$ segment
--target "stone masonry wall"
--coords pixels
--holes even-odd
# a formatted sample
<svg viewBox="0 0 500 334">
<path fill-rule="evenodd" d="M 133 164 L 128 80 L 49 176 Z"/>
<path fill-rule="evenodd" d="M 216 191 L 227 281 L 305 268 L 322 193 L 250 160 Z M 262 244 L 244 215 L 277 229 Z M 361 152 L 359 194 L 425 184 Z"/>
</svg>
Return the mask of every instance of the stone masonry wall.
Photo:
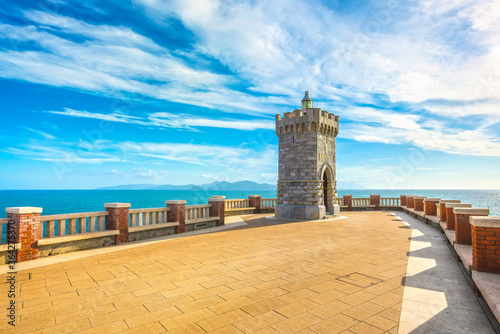
<svg viewBox="0 0 500 334">
<path fill-rule="evenodd" d="M 323 181 L 323 170 L 326 163 L 329 167 L 328 175 L 328 200 L 330 205 L 337 196 L 335 177 L 335 137 L 338 131 L 338 117 L 325 111 L 315 108 L 304 110 L 296 110 L 292 113 L 285 113 L 285 118 L 281 121 L 281 116 L 277 114 L 276 127 L 276 132 L 279 138 L 279 174 L 277 194 L 277 206 L 303 206 L 311 207 L 330 206 L 324 202 Z"/>
</svg>

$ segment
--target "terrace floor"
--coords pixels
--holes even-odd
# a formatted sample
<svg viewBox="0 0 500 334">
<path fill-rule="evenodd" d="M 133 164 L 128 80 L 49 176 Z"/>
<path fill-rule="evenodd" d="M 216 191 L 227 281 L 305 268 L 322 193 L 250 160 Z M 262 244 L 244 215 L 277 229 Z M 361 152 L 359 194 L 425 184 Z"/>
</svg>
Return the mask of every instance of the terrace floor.
<svg viewBox="0 0 500 334">
<path fill-rule="evenodd" d="M 16 333 L 34 332 L 51 333 L 112 333 L 116 332 L 157 333 L 386 333 L 432 333 L 495 333 L 448 249 L 443 247 L 438 239 L 442 238 L 428 226 L 403 213 L 373 212 L 342 212 L 343 219 L 308 222 L 293 222 L 266 218 L 262 215 L 242 216 L 247 224 L 211 233 L 172 238 L 159 242 L 111 247 L 113 251 L 102 250 L 72 253 L 73 259 L 48 265 L 45 259 L 33 261 L 29 265 L 19 264 L 17 269 L 28 268 L 17 273 L 18 304 Z M 8 326 L 5 311 L 0 314 L 0 332 L 15 332 Z M 7 284 L 2 284 L 0 293 L 5 301 Z M 7 276 L 3 274 L 0 278 L 4 283 Z"/>
</svg>

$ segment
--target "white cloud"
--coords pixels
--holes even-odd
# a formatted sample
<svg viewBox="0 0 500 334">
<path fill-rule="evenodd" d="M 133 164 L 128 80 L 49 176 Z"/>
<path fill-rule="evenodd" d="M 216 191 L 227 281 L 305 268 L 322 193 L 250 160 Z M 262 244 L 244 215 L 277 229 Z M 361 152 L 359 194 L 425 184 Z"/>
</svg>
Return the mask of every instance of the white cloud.
<svg viewBox="0 0 500 334">
<path fill-rule="evenodd" d="M 207 173 L 203 174 L 202 173 L 201 177 L 206 178 L 211 178 L 213 177 L 209 174 L 205 174 Z"/>
<path fill-rule="evenodd" d="M 148 126 L 183 129 L 194 130 L 199 127 L 227 128 L 241 130 L 252 130 L 263 129 L 274 130 L 275 126 L 273 121 L 260 120 L 216 119 L 212 119 L 186 114 L 175 114 L 163 112 L 157 112 L 149 114 L 144 118 L 135 116 L 127 115 L 120 112 L 114 112 L 110 114 L 97 113 L 93 113 L 86 111 L 81 111 L 65 108 L 64 111 L 48 111 L 48 113 L 74 117 L 97 119 L 112 122 L 116 122 Z"/>
<path fill-rule="evenodd" d="M 36 130 L 31 128 L 24 127 L 20 127 L 26 130 L 30 131 L 34 133 L 36 133 L 42 136 L 43 138 L 51 140 L 56 138 L 55 136 L 51 135 L 40 130 Z"/>
</svg>

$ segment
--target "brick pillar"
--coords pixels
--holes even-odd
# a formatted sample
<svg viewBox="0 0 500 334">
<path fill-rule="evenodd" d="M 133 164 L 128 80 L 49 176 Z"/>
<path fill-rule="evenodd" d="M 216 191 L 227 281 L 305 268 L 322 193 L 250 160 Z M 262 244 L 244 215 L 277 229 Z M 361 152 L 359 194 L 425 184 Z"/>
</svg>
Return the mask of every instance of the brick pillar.
<svg viewBox="0 0 500 334">
<path fill-rule="evenodd" d="M 255 207 L 254 213 L 260 213 L 261 199 L 261 195 L 250 195 L 248 196 L 249 200 L 249 206 L 251 207 Z"/>
<path fill-rule="evenodd" d="M 427 197 L 414 197 L 414 211 L 424 212 L 424 199 Z"/>
<path fill-rule="evenodd" d="M 407 196 L 406 199 L 407 209 L 413 209 L 414 207 L 414 197 L 416 196 Z"/>
<path fill-rule="evenodd" d="M 167 206 L 171 210 L 167 211 L 167 222 L 179 222 L 179 224 L 176 228 L 176 233 L 181 233 L 185 232 L 185 204 L 188 202 L 184 200 L 168 200 L 165 202 Z"/>
<path fill-rule="evenodd" d="M 10 207 L 5 209 L 9 219 L 14 221 L 15 239 L 16 244 L 21 243 L 17 251 L 16 262 L 22 262 L 37 259 L 38 257 L 38 248 L 37 241 L 39 240 L 40 228 L 40 215 L 43 209 L 38 207 Z"/>
<path fill-rule="evenodd" d="M 402 206 L 406 206 L 407 204 L 407 195 L 400 195 L 400 205 Z"/>
<path fill-rule="evenodd" d="M 208 204 L 210 204 L 211 205 L 210 210 L 210 216 L 213 217 L 219 217 L 219 219 L 217 223 L 217 226 L 221 226 L 225 224 L 225 196 L 212 196 L 212 197 L 208 199 Z M 258 196 L 259 208 L 259 213 L 260 211 L 260 195 L 256 195 Z M 249 205 L 253 206 L 251 201 Z"/>
<path fill-rule="evenodd" d="M 455 243 L 462 244 L 471 245 L 472 243 L 471 225 L 470 224 L 469 217 L 474 216 L 489 216 L 489 209 L 481 208 L 463 208 L 457 207 L 454 208 L 455 220 Z"/>
<path fill-rule="evenodd" d="M 446 215 L 447 211 L 445 205 L 448 203 L 460 203 L 460 200 L 441 200 L 440 199 L 439 204 L 440 222 L 447 222 L 447 217 Z"/>
<path fill-rule="evenodd" d="M 380 194 L 370 194 L 370 205 L 375 205 L 374 210 L 380 210 Z"/>
<path fill-rule="evenodd" d="M 438 198 L 428 198 L 424 199 L 424 214 L 427 216 L 437 216 L 437 206 L 435 206 L 439 203 L 440 199 Z"/>
<path fill-rule="evenodd" d="M 108 211 L 108 214 L 105 218 L 105 230 L 119 230 L 119 234 L 115 238 L 115 243 L 116 245 L 130 241 L 129 240 L 129 232 L 128 228 L 129 222 L 129 209 L 131 205 L 130 203 L 105 203 L 104 206 L 106 211 Z"/>
<path fill-rule="evenodd" d="M 472 260 L 473 270 L 500 274 L 500 217 L 473 217 L 469 217 L 472 231 Z"/>
<path fill-rule="evenodd" d="M 449 230 L 455 230 L 455 216 L 453 210 L 455 207 L 464 208 L 471 208 L 472 206 L 471 204 L 459 203 L 445 203 L 446 217 L 446 221 L 447 225 L 446 229 Z"/>
<path fill-rule="evenodd" d="M 347 211 L 352 211 L 352 195 L 343 195 L 344 201 L 344 206 L 347 206 Z"/>
</svg>

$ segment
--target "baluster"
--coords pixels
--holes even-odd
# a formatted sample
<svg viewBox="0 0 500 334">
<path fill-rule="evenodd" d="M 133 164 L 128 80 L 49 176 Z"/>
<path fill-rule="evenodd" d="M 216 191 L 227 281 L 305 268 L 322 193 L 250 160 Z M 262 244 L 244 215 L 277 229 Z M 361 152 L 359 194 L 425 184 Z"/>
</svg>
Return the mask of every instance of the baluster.
<svg viewBox="0 0 500 334">
<path fill-rule="evenodd" d="M 0 244 L 5 242 L 3 240 L 3 235 L 4 227 L 5 225 L 5 231 L 7 231 L 6 228 L 7 224 L 0 223 Z M 7 241 L 6 239 L 5 244 Z"/>
<path fill-rule="evenodd" d="M 68 234 L 71 235 L 75 234 L 76 232 L 76 219 L 74 218 L 70 219 L 68 219 Z"/>
<path fill-rule="evenodd" d="M 94 216 L 90 217 L 89 218 L 89 232 L 95 232 L 96 230 L 96 217 Z"/>
<path fill-rule="evenodd" d="M 78 219 L 79 225 L 78 233 L 85 233 L 86 231 L 86 227 L 87 217 L 83 217 Z"/>
<path fill-rule="evenodd" d="M 47 221 L 47 233 L 46 237 L 49 238 L 54 237 L 55 235 L 55 220 L 51 220 Z"/>
<path fill-rule="evenodd" d="M 136 225 L 136 215 L 137 214 L 134 213 L 130 214 L 130 223 L 132 227 L 135 227 Z"/>
<path fill-rule="evenodd" d="M 58 236 L 64 236 L 66 231 L 65 232 L 65 227 L 66 219 L 59 219 L 58 222 Z"/>
<path fill-rule="evenodd" d="M 105 229 L 104 223 L 105 224 L 104 220 L 104 216 L 98 216 L 97 219 L 97 223 L 96 230 L 100 231 L 104 231 Z"/>
<path fill-rule="evenodd" d="M 39 239 L 42 239 L 43 237 L 44 225 L 44 221 L 40 221 L 39 230 Z M 2 232 L 2 228 L 3 224 L 0 224 L 0 243 L 2 243 L 2 241 L 1 239 L 3 235 Z"/>
</svg>

